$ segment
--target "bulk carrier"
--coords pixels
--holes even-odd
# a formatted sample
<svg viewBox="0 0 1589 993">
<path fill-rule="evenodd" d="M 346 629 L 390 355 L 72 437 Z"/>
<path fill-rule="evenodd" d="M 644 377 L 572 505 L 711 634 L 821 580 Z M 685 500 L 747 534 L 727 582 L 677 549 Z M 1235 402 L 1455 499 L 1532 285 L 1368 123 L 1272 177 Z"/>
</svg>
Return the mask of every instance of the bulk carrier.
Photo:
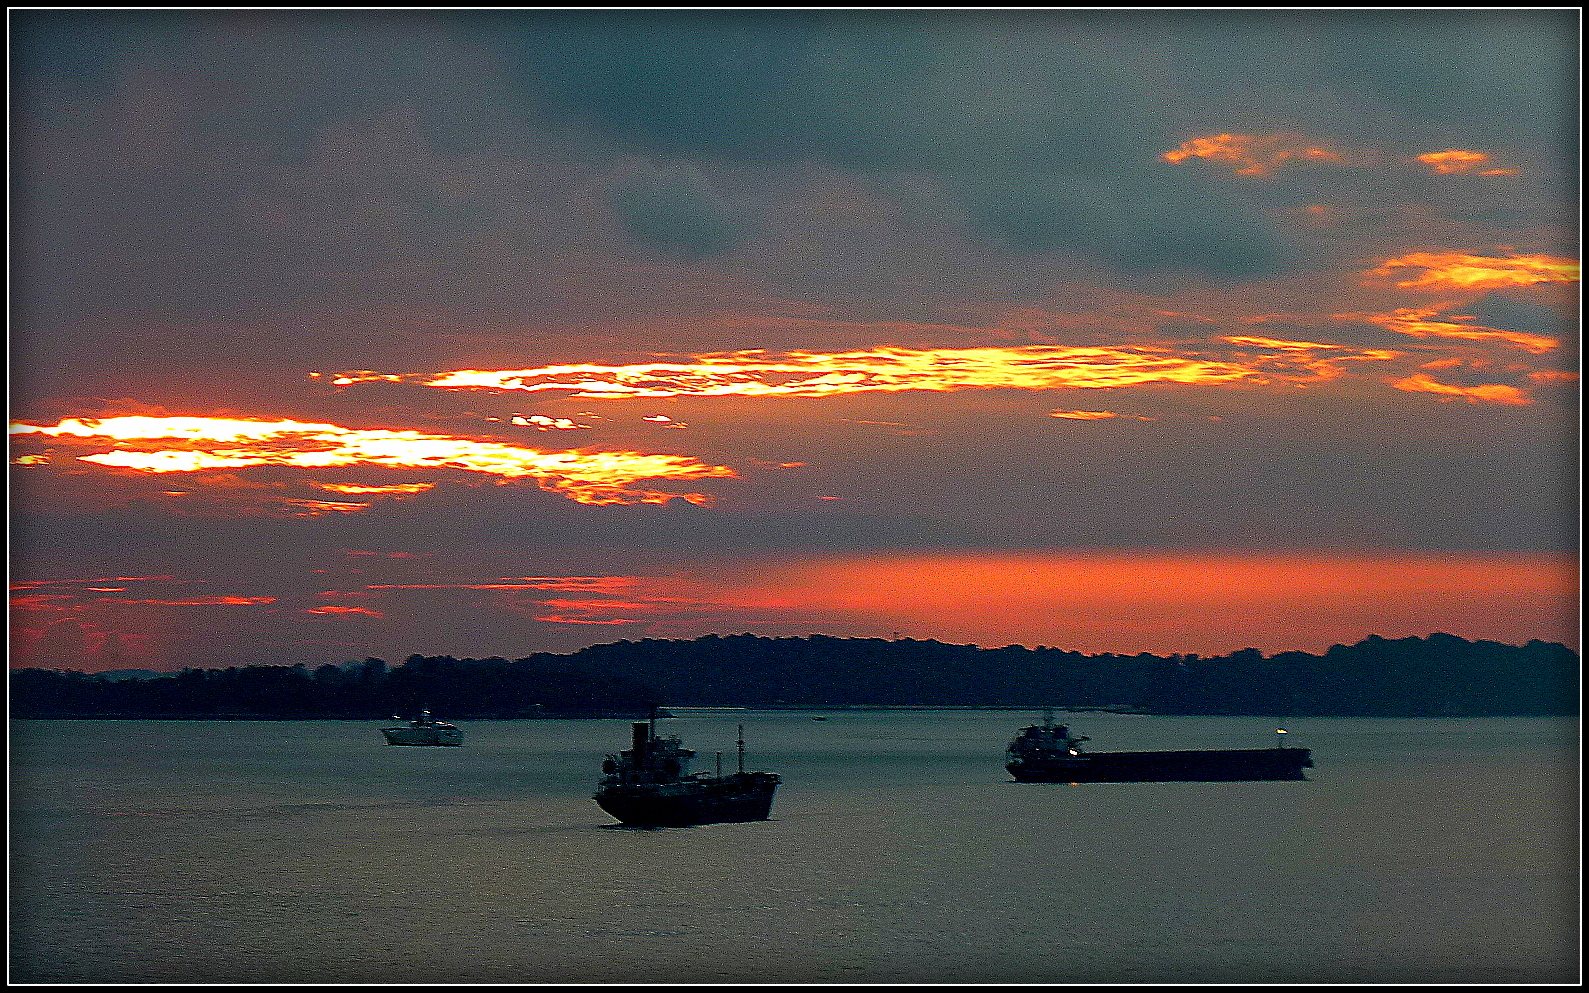
<svg viewBox="0 0 1589 993">
<path fill-rule="evenodd" d="M 1080 748 L 1087 736 L 1073 736 L 1066 725 L 1054 725 L 1051 711 L 1045 711 L 1044 724 L 1023 727 L 1006 749 L 1006 769 L 1018 782 L 1123 782 L 1305 780 L 1303 769 L 1313 767 L 1310 749 L 1279 746 L 1261 749 L 1087 752 Z"/>
</svg>

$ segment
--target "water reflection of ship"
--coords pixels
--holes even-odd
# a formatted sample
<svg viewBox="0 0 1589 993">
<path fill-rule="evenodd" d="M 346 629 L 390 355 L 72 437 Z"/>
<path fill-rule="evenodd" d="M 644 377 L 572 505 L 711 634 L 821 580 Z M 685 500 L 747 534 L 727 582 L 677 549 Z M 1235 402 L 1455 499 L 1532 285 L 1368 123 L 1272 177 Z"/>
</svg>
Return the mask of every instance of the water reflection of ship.
<svg viewBox="0 0 1589 993">
<path fill-rule="evenodd" d="M 780 776 L 765 772 L 744 771 L 744 731 L 740 724 L 738 770 L 730 775 L 688 772 L 688 766 L 695 753 L 683 747 L 677 737 L 657 737 L 656 716 L 655 711 L 647 722 L 633 722 L 631 748 L 607 757 L 601 768 L 604 774 L 594 798 L 600 807 L 627 826 L 660 827 L 767 820 Z"/>
<path fill-rule="evenodd" d="M 419 716 L 405 725 L 398 725 L 380 729 L 388 745 L 458 746 L 462 743 L 463 731 L 449 722 L 433 720 L 428 709 L 421 711 Z"/>
<path fill-rule="evenodd" d="M 1044 724 L 1024 727 L 1006 749 L 1006 769 L 1019 782 L 1124 782 L 1305 780 L 1303 769 L 1313 767 L 1310 749 L 1285 747 L 1280 743 L 1275 748 L 1159 751 L 1085 752 L 1081 747 L 1087 736 L 1073 736 L 1066 725 L 1054 725 L 1051 711 L 1045 711 Z M 1285 732 L 1282 728 L 1276 732 L 1283 743 Z"/>
</svg>

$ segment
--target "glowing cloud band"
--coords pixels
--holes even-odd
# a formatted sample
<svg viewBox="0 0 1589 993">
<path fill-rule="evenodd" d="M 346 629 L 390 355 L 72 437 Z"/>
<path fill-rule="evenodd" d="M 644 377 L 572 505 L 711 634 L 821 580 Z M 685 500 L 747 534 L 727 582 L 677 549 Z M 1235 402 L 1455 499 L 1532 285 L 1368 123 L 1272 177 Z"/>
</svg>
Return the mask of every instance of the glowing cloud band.
<svg viewBox="0 0 1589 993">
<path fill-rule="evenodd" d="M 1396 286 L 1403 289 L 1479 291 L 1531 286 L 1536 284 L 1577 282 L 1580 277 L 1580 263 L 1576 260 L 1539 254 L 1496 257 L 1456 252 L 1414 252 L 1385 262 L 1365 274 L 1370 277 L 1397 279 Z"/>
<path fill-rule="evenodd" d="M 541 451 L 497 443 L 405 431 L 355 430 L 332 424 L 219 418 L 130 416 L 100 419 L 66 418 L 54 426 L 11 424 L 10 434 L 86 440 L 97 447 L 111 441 L 127 447 L 77 456 L 79 461 L 152 473 L 192 472 L 273 465 L 312 469 L 358 466 L 427 471 L 453 470 L 511 479 L 531 478 L 542 488 L 586 504 L 663 503 L 677 496 L 698 504 L 711 501 L 707 494 L 676 494 L 636 488 L 638 481 L 659 479 L 682 480 L 734 477 L 729 467 L 708 465 L 686 456 L 632 452 Z"/>
<path fill-rule="evenodd" d="M 380 373 L 344 372 L 333 381 L 338 385 L 399 380 L 438 389 L 539 392 L 566 391 L 585 398 L 661 398 L 683 396 L 780 396 L 821 397 L 858 392 L 947 391 L 977 389 L 1117 388 L 1155 383 L 1224 384 L 1255 376 L 1254 369 L 1229 361 L 1169 354 L 1163 349 L 1043 346 L 922 350 L 891 348 L 835 353 L 793 352 L 774 354 L 758 350 L 693 356 L 690 360 L 619 365 L 559 365 L 513 370 L 460 370 L 400 377 Z"/>
<path fill-rule="evenodd" d="M 1099 420 L 1112 419 L 1121 416 L 1114 412 L 1093 410 L 1055 410 L 1049 415 L 1056 418 L 1078 420 Z"/>
<path fill-rule="evenodd" d="M 1491 159 L 1487 153 L 1456 149 L 1418 155 L 1415 159 L 1429 167 L 1435 174 L 1455 174 L 1472 173 L 1483 176 L 1509 176 L 1518 174 L 1518 169 L 1495 167 L 1490 165 Z"/>
<path fill-rule="evenodd" d="M 1296 135 L 1255 136 L 1227 134 L 1191 138 L 1176 149 L 1163 153 L 1160 157 L 1162 161 L 1177 164 L 1193 158 L 1203 159 L 1231 166 L 1238 176 L 1265 176 L 1283 165 L 1294 162 L 1342 162 L 1345 158 L 1341 154 Z"/>
<path fill-rule="evenodd" d="M 1494 340 L 1503 342 L 1534 354 L 1543 354 L 1560 347 L 1561 341 L 1551 337 L 1488 327 L 1472 323 L 1474 318 L 1467 315 L 1451 315 L 1449 320 L 1432 320 L 1438 311 L 1434 308 L 1403 308 L 1387 314 L 1343 315 L 1356 317 L 1411 337 L 1439 337 L 1480 341 Z"/>
<path fill-rule="evenodd" d="M 1469 386 L 1447 384 L 1439 382 L 1422 373 L 1418 373 L 1392 383 L 1395 388 L 1410 392 L 1424 392 L 1434 394 L 1444 399 L 1464 399 L 1471 403 L 1487 402 L 1508 405 L 1526 405 L 1531 402 L 1526 393 L 1518 388 L 1503 384 L 1485 384 Z"/>
<path fill-rule="evenodd" d="M 1159 156 L 1161 161 L 1176 165 L 1196 158 L 1231 167 L 1234 173 L 1241 176 L 1266 176 L 1285 165 L 1301 162 L 1320 162 L 1365 167 L 1382 165 L 1388 157 L 1372 150 L 1361 150 L 1345 153 L 1297 134 L 1247 135 L 1225 133 L 1192 138 Z M 1487 153 L 1460 149 L 1448 149 L 1418 155 L 1403 161 L 1417 163 L 1437 175 L 1465 174 L 1492 177 L 1518 175 L 1519 169 L 1496 166 Z"/>
</svg>

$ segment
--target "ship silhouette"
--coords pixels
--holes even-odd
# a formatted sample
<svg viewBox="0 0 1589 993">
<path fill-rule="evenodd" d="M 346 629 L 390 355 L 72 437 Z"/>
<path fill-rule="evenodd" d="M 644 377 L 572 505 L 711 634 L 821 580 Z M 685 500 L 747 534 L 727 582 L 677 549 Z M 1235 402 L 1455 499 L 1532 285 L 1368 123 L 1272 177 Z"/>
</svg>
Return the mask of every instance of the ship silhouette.
<svg viewBox="0 0 1589 993">
<path fill-rule="evenodd" d="M 744 771 L 744 728 L 739 725 L 738 770 L 728 775 L 689 772 L 689 764 L 696 752 L 683 747 L 678 737 L 659 737 L 656 732 L 656 713 L 654 709 L 648 721 L 632 723 L 631 747 L 608 756 L 601 767 L 604 774 L 594 798 L 597 804 L 623 824 L 635 827 L 674 827 L 704 824 L 767 820 L 780 778 L 777 774 Z"/>
<path fill-rule="evenodd" d="M 1045 711 L 1043 724 L 1022 728 L 1006 748 L 1006 768 L 1017 782 L 1123 782 L 1305 780 L 1303 769 L 1312 767 L 1311 749 L 1284 747 L 1253 749 L 1087 752 L 1080 746 L 1090 738 L 1072 735 L 1066 725 L 1054 725 L 1051 711 Z M 1285 730 L 1276 731 L 1283 743 Z"/>
</svg>

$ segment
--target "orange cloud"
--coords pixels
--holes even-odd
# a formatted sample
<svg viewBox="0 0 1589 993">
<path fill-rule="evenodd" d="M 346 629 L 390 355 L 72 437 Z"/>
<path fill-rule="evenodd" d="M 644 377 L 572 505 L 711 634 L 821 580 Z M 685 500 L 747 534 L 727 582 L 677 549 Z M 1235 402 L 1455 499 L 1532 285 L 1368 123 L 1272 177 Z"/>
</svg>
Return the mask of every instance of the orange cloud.
<svg viewBox="0 0 1589 993">
<path fill-rule="evenodd" d="M 540 610 L 551 610 L 557 613 L 536 615 L 535 620 L 550 623 L 577 625 L 612 625 L 636 623 L 636 617 L 624 615 L 635 614 L 645 616 L 654 613 L 656 604 L 652 602 L 623 602 L 604 600 L 583 600 L 553 599 L 544 601 L 536 606 Z"/>
<path fill-rule="evenodd" d="M 1106 411 L 1082 410 L 1057 410 L 1051 412 L 1051 416 L 1064 419 L 1089 420 L 1096 420 L 1114 418 L 1120 416 L 1114 412 Z"/>
<path fill-rule="evenodd" d="M 595 625 L 599 626 L 620 625 L 636 623 L 634 618 L 610 618 L 600 619 L 588 617 L 578 617 L 566 615 L 553 614 L 535 616 L 535 620 L 540 622 L 570 625 Z"/>
<path fill-rule="evenodd" d="M 1535 354 L 1542 354 L 1560 347 L 1560 340 L 1551 337 L 1488 327 L 1471 323 L 1477 319 L 1468 315 L 1447 315 L 1449 320 L 1430 320 L 1438 312 L 1438 308 L 1400 308 L 1388 314 L 1342 314 L 1337 317 L 1363 320 L 1411 337 L 1438 337 L 1479 341 L 1493 340 L 1502 342 Z"/>
<path fill-rule="evenodd" d="M 9 588 L 13 591 L 55 586 L 60 587 L 69 587 L 85 585 L 92 589 L 94 585 L 130 583 L 135 582 L 181 582 L 171 575 L 153 575 L 151 576 L 120 576 L 107 578 L 51 580 L 30 580 L 13 582 Z"/>
<path fill-rule="evenodd" d="M 511 419 L 512 425 L 533 427 L 540 431 L 561 430 L 575 430 L 588 429 L 589 425 L 582 424 L 566 418 L 555 418 L 544 415 L 514 415 Z"/>
<path fill-rule="evenodd" d="M 111 596 L 103 594 L 130 592 L 128 587 L 88 585 L 89 581 L 66 580 L 13 584 L 11 602 L 12 609 L 71 605 L 80 606 L 89 604 L 175 607 L 210 606 L 260 606 L 275 603 L 278 598 L 271 596 L 247 596 L 232 594 L 206 594 L 187 596 Z M 17 595 L 15 591 L 35 589 L 41 587 L 55 587 L 59 592 L 45 594 Z M 167 581 L 170 577 L 136 577 L 153 581 Z"/>
<path fill-rule="evenodd" d="M 370 590 L 542 590 L 595 593 L 608 593 L 627 592 L 637 581 L 632 576 L 537 576 L 533 577 L 508 577 L 490 581 L 445 583 L 368 584 L 363 589 Z"/>
<path fill-rule="evenodd" d="M 100 598 L 109 603 L 150 606 L 256 606 L 275 603 L 278 598 L 267 596 L 250 597 L 231 595 L 213 595 L 171 599 L 165 598 Z"/>
<path fill-rule="evenodd" d="M 365 615 L 378 619 L 384 619 L 384 613 L 362 607 L 352 606 L 326 605 L 306 609 L 305 612 L 310 614 L 339 616 L 356 614 Z"/>
<path fill-rule="evenodd" d="M 368 584 L 358 591 L 328 591 L 320 596 L 354 598 L 373 595 L 401 598 L 406 594 L 458 593 L 462 596 L 478 592 L 493 594 L 493 609 L 505 609 L 530 615 L 535 621 L 558 624 L 607 626 L 648 623 L 659 619 L 690 614 L 720 607 L 710 596 L 695 590 L 690 582 L 673 578 L 623 575 L 594 576 L 525 576 L 461 582 Z"/>
<path fill-rule="evenodd" d="M 694 356 L 691 360 L 613 366 L 589 364 L 510 370 L 460 370 L 395 378 L 439 389 L 540 392 L 565 390 L 587 398 L 707 396 L 790 396 L 817 397 L 859 392 L 944 391 L 983 389 L 1113 388 L 1154 383 L 1216 384 L 1242 380 L 1253 371 L 1231 362 L 1169 354 L 1157 348 L 1031 346 L 922 350 L 890 348 L 838 353 L 793 352 L 774 354 L 759 350 Z M 338 383 L 390 381 L 395 377 L 382 374 L 344 373 Z"/>
<path fill-rule="evenodd" d="M 1519 170 L 1511 168 L 1488 167 L 1491 160 L 1487 153 L 1454 149 L 1418 155 L 1416 159 L 1430 168 L 1436 174 L 1474 173 L 1485 176 L 1497 176 L 1516 175 Z"/>
<path fill-rule="evenodd" d="M 76 456 L 79 461 L 152 473 L 192 472 L 273 465 L 315 470 L 353 465 L 412 471 L 458 471 L 511 479 L 531 478 L 542 488 L 585 504 L 664 503 L 676 496 L 700 504 L 711 500 L 702 493 L 673 494 L 637 487 L 638 482 L 657 479 L 686 480 L 735 476 L 728 467 L 707 465 L 686 456 L 632 452 L 568 451 L 547 452 L 499 443 L 405 431 L 357 430 L 331 424 L 221 418 L 128 416 L 101 419 L 67 418 L 53 426 L 13 423 L 9 431 L 14 437 L 35 435 L 70 441 L 81 439 L 95 448 L 115 442 L 114 450 Z M 321 503 L 307 509 L 332 511 L 358 509 L 365 505 Z"/>
<path fill-rule="evenodd" d="M 1413 392 L 1425 392 L 1438 395 L 1445 399 L 1464 399 L 1471 403 L 1487 402 L 1508 405 L 1526 405 L 1532 402 L 1527 393 L 1515 387 L 1502 384 L 1486 384 L 1474 386 L 1458 386 L 1439 382 L 1422 373 L 1416 373 L 1408 377 L 1391 382 L 1392 386 L 1401 390 Z"/>
<path fill-rule="evenodd" d="M 1402 353 L 1393 350 L 1375 349 L 1354 349 L 1335 344 L 1277 339 L 1250 335 L 1223 336 L 1220 340 L 1241 347 L 1259 349 L 1270 354 L 1253 355 L 1249 360 L 1256 366 L 1274 370 L 1292 382 L 1337 380 L 1344 375 L 1349 362 L 1375 362 L 1390 361 L 1400 357 Z"/>
<path fill-rule="evenodd" d="M 356 513 L 369 509 L 370 504 L 355 502 L 329 501 L 312 500 L 297 498 L 283 498 L 282 503 L 298 510 L 308 517 L 326 513 Z"/>
<path fill-rule="evenodd" d="M 370 584 L 357 591 L 328 591 L 320 596 L 353 599 L 367 595 L 432 604 L 431 593 L 455 593 L 466 600 L 474 593 L 493 594 L 490 609 L 504 609 L 528 615 L 535 621 L 554 624 L 611 626 L 627 624 L 646 625 L 710 615 L 739 608 L 736 600 L 722 600 L 715 588 L 702 586 L 690 576 L 575 575 L 506 577 L 460 582 Z"/>
<path fill-rule="evenodd" d="M 1544 283 L 1569 283 L 1578 281 L 1580 265 L 1576 260 L 1539 254 L 1496 257 L 1456 252 L 1416 252 L 1388 260 L 1364 274 L 1369 277 L 1396 279 L 1406 275 L 1394 284 L 1399 288 L 1414 289 L 1480 291 L 1527 286 Z"/>
<path fill-rule="evenodd" d="M 1080 420 L 1101 420 L 1122 418 L 1139 421 L 1153 421 L 1155 418 L 1140 415 L 1122 414 L 1110 411 L 1088 410 L 1055 410 L 1050 412 L 1050 416 L 1061 419 Z"/>
<path fill-rule="evenodd" d="M 1262 336 L 1244 335 L 1223 336 L 1221 340 L 1234 344 L 1270 349 L 1283 352 L 1305 353 L 1319 350 L 1338 349 L 1342 346 L 1332 344 L 1271 338 Z"/>
<path fill-rule="evenodd" d="M 1274 135 L 1264 136 L 1227 134 L 1191 138 L 1176 149 L 1161 154 L 1160 159 L 1174 165 L 1195 157 L 1231 166 L 1237 175 L 1252 176 L 1266 175 L 1286 164 L 1294 162 L 1344 162 L 1344 155 L 1297 135 Z"/>
<path fill-rule="evenodd" d="M 1124 346 L 1027 345 L 998 347 L 917 349 L 890 347 L 835 353 L 749 351 L 688 356 L 644 364 L 556 366 L 503 370 L 457 370 L 437 373 L 371 374 L 360 382 L 377 383 L 395 380 L 439 389 L 514 392 L 568 391 L 590 399 L 705 397 L 823 397 L 872 392 L 890 393 L 907 391 L 1115 389 L 1170 384 L 1212 387 L 1332 381 L 1345 375 L 1348 363 L 1392 361 L 1403 353 L 1308 341 L 1294 341 L 1251 335 L 1234 335 L 1215 339 L 1240 350 L 1199 348 L 1191 343 L 1139 344 Z M 854 422 L 887 424 L 905 431 L 908 426 L 898 422 Z"/>
<path fill-rule="evenodd" d="M 344 484 L 315 482 L 311 485 L 328 491 L 350 495 L 412 495 L 428 491 L 435 486 L 431 483 L 419 483 L 372 485 Z"/>
</svg>

